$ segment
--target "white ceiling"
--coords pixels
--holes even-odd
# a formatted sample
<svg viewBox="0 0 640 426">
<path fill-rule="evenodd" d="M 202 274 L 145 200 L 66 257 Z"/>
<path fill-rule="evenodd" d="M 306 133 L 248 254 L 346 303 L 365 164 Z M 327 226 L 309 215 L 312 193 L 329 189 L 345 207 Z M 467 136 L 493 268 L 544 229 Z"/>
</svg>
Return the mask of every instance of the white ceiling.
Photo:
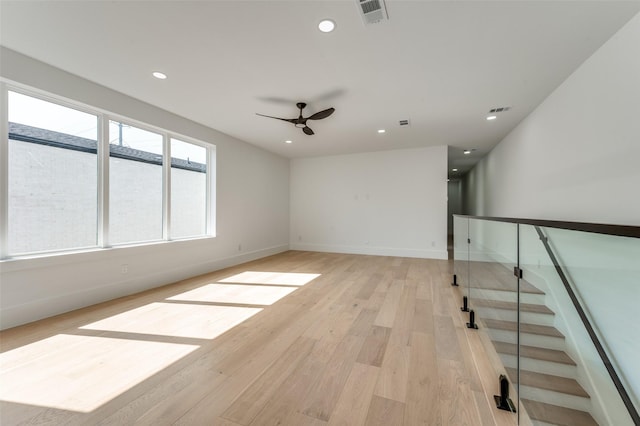
<svg viewBox="0 0 640 426">
<path fill-rule="evenodd" d="M 9 48 L 157 106 L 286 157 L 317 156 L 438 145 L 450 145 L 450 167 L 458 167 L 461 174 L 482 157 L 611 36 L 640 10 L 640 1 L 387 1 L 389 21 L 365 26 L 356 0 L 328 1 L 1 1 L 0 6 L 1 24 L 0 43 Z M 308 123 L 317 134 L 308 137 L 290 123 L 254 115 L 258 113 L 295 119 L 297 101 L 309 103 L 304 116 L 334 106 L 337 111 L 327 119 Z M 317 31 L 318 21 L 327 17 L 337 21 L 337 29 L 328 35 Z M 513 107 L 490 123 L 485 118 L 491 107 Z M 162 82 L 150 76 L 158 69 L 170 77 Z M 473 155 L 462 156 L 463 148 L 475 148 Z M 400 119 L 410 119 L 410 127 L 399 127 Z"/>
</svg>

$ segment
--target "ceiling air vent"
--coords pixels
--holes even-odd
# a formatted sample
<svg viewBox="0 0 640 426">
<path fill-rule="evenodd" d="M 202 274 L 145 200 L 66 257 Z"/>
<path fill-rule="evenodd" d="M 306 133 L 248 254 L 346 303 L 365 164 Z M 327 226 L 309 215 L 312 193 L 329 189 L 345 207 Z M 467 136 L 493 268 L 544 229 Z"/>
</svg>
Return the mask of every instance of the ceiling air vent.
<svg viewBox="0 0 640 426">
<path fill-rule="evenodd" d="M 504 112 L 508 111 L 512 108 L 508 106 L 506 107 L 502 107 L 494 108 L 489 111 L 490 114 Z"/>
<path fill-rule="evenodd" d="M 388 19 L 388 16 L 384 0 L 357 0 L 359 8 L 363 18 L 365 24 L 375 24 Z"/>
<path fill-rule="evenodd" d="M 399 120 L 399 125 L 402 126 L 409 126 L 410 123 L 409 120 Z"/>
</svg>

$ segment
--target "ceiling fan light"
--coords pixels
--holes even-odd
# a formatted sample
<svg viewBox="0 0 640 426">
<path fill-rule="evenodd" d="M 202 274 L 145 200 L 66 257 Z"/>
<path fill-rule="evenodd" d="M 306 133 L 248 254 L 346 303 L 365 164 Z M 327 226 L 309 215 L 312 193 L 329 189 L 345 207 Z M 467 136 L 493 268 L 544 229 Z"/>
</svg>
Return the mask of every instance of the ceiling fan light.
<svg viewBox="0 0 640 426">
<path fill-rule="evenodd" d="M 330 19 L 324 19 L 318 24 L 318 28 L 321 32 L 326 33 L 332 32 L 335 28 L 336 25 L 334 21 Z"/>
<path fill-rule="evenodd" d="M 158 79 L 166 79 L 167 77 L 167 75 L 161 72 L 160 72 L 157 71 L 152 73 L 153 76 Z"/>
<path fill-rule="evenodd" d="M 384 129 L 379 129 L 377 132 L 381 134 L 386 132 L 386 130 Z"/>
<path fill-rule="evenodd" d="M 286 140 L 285 142 L 286 144 L 290 144 L 293 142 L 290 140 Z"/>
<path fill-rule="evenodd" d="M 494 115 L 491 115 L 487 117 L 486 120 L 490 121 L 493 120 L 494 120 L 498 117 Z"/>
</svg>

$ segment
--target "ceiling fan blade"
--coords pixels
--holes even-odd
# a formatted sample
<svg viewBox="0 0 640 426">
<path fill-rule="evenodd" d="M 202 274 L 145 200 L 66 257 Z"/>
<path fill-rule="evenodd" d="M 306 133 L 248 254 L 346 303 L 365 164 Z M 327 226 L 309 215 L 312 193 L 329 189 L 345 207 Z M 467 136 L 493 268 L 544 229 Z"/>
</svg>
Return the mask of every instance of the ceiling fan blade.
<svg viewBox="0 0 640 426">
<path fill-rule="evenodd" d="M 328 117 L 335 112 L 335 108 L 329 108 L 311 115 L 310 117 L 305 118 L 302 114 L 303 109 L 308 105 L 303 102 L 299 102 L 295 105 L 298 107 L 300 113 L 298 118 L 289 119 L 256 113 L 256 115 L 288 122 L 293 124 L 297 128 L 301 128 L 306 135 L 315 135 L 314 131 L 306 125 L 308 119 L 314 120 L 318 120 L 323 119 Z"/>
<path fill-rule="evenodd" d="M 313 120 L 317 120 L 326 118 L 330 116 L 335 110 L 335 108 L 328 108 L 328 109 L 321 111 L 311 115 L 307 119 Z"/>
<path fill-rule="evenodd" d="M 288 119 L 277 117 L 265 115 L 257 113 L 255 114 L 264 117 L 276 119 L 289 122 L 295 124 L 297 121 L 297 119 Z"/>
</svg>

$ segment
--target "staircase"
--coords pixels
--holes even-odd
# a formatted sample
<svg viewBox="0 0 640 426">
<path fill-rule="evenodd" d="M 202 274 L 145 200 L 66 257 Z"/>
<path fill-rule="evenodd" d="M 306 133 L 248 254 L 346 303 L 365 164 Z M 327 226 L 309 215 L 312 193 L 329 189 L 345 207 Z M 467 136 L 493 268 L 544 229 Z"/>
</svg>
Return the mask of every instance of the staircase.
<svg viewBox="0 0 640 426">
<path fill-rule="evenodd" d="M 545 294 L 537 288 L 525 281 L 520 280 L 520 399 L 534 425 L 545 425 L 588 426 L 598 424 L 589 413 L 591 403 L 589 394 L 585 390 L 575 379 L 577 375 L 576 363 L 565 351 L 565 336 L 553 326 L 555 313 L 545 305 Z M 511 272 L 500 264 L 479 262 L 472 262 L 474 279 L 471 283 L 471 306 L 474 310 L 479 323 L 487 331 L 512 383 L 517 384 L 517 299 L 515 279 Z"/>
</svg>

